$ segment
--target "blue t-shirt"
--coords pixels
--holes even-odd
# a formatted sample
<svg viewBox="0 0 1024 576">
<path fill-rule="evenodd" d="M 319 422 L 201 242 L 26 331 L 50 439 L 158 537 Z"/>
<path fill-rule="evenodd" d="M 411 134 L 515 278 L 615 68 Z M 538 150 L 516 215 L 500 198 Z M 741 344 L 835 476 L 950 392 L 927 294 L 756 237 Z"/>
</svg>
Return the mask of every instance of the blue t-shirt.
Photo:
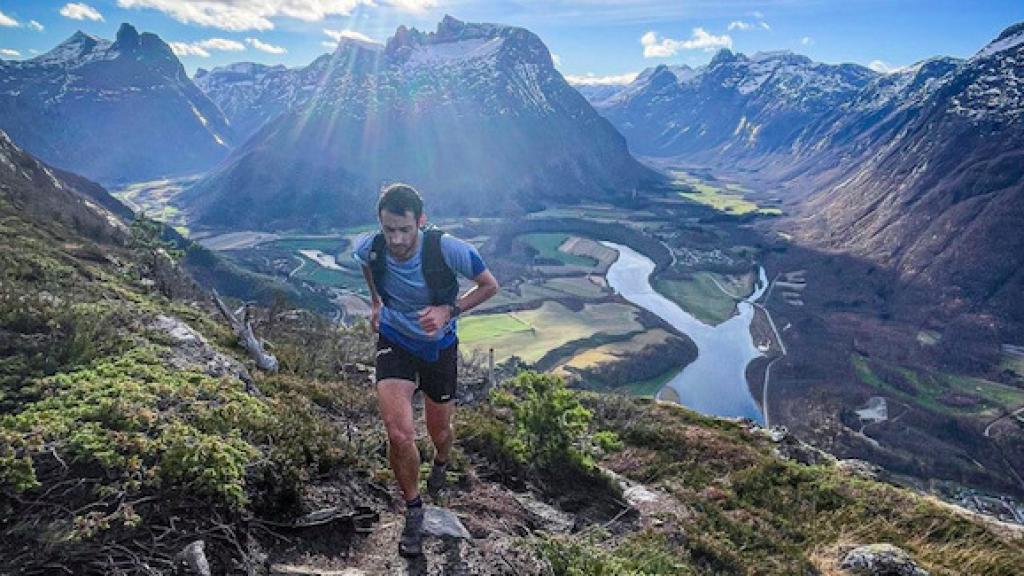
<svg viewBox="0 0 1024 576">
<path fill-rule="evenodd" d="M 423 232 L 419 231 L 417 252 L 405 262 L 396 261 L 389 252 L 386 257 L 387 271 L 378 290 L 385 289 L 389 296 L 389 303 L 382 307 L 380 314 L 380 331 L 385 337 L 427 361 L 436 361 L 439 351 L 455 342 L 457 323 L 454 318 L 442 329 L 429 336 L 425 333 L 419 323 L 419 311 L 431 304 L 429 289 L 422 271 Z M 445 233 L 441 238 L 440 247 L 445 263 L 457 274 L 471 280 L 487 269 L 475 246 Z M 376 232 L 371 232 L 359 237 L 352 256 L 362 266 L 369 266 L 369 255 Z"/>
</svg>

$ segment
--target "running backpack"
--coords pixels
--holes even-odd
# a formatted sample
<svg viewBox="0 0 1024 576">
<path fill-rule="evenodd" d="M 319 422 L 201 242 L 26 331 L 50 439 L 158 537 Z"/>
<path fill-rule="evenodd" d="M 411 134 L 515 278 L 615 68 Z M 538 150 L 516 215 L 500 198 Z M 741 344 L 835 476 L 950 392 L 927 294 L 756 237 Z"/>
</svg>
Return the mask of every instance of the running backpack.
<svg viewBox="0 0 1024 576">
<path fill-rule="evenodd" d="M 454 305 L 457 299 L 459 285 L 455 274 L 444 259 L 441 247 L 441 239 L 445 232 L 437 227 L 429 227 L 423 230 L 423 241 L 421 265 L 425 280 L 430 293 L 431 305 L 449 304 Z M 369 256 L 369 264 L 374 284 L 384 304 L 389 305 L 390 297 L 383 288 L 383 280 L 387 273 L 386 256 L 387 252 L 385 236 L 381 231 L 374 236 Z"/>
</svg>

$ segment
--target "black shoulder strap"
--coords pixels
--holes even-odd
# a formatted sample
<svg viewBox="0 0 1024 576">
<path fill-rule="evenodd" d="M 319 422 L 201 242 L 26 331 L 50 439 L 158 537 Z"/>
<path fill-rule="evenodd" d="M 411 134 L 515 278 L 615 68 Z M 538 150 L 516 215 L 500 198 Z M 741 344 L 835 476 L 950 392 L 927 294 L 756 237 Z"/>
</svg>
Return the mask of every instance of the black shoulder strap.
<svg viewBox="0 0 1024 576">
<path fill-rule="evenodd" d="M 386 240 L 383 233 L 378 232 L 373 239 L 371 249 L 368 256 L 371 273 L 375 287 L 382 300 L 386 306 L 389 302 L 389 298 L 383 287 L 383 280 L 386 275 Z"/>
<path fill-rule="evenodd" d="M 424 242 L 422 258 L 422 267 L 424 276 L 431 295 L 431 301 L 432 305 L 447 304 L 454 304 L 458 296 L 458 282 L 454 272 L 445 261 L 441 247 L 441 239 L 445 232 L 437 227 L 430 227 L 424 230 Z"/>
</svg>

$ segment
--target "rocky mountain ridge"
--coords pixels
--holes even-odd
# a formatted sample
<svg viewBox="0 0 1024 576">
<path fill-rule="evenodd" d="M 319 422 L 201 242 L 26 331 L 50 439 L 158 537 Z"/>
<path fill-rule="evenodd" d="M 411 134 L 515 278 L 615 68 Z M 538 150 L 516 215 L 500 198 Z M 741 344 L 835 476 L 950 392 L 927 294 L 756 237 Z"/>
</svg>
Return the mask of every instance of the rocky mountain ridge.
<svg viewBox="0 0 1024 576">
<path fill-rule="evenodd" d="M 492 24 L 471 24 L 447 16 L 433 33 L 400 27 L 385 46 L 343 41 L 331 56 L 317 60 L 318 86 L 304 104 L 270 121 L 215 171 L 182 197 L 183 206 L 200 225 L 276 229 L 302 225 L 321 229 L 360 221 L 370 212 L 381 181 L 406 181 L 422 189 L 433 212 L 451 215 L 514 214 L 557 200 L 626 199 L 640 183 L 660 177 L 631 158 L 621 137 L 553 68 L 550 55 L 540 39 L 524 29 Z"/>
<path fill-rule="evenodd" d="M 50 164 L 105 182 L 123 182 L 198 171 L 210 167 L 225 156 L 234 137 L 221 112 L 189 79 L 170 47 L 154 34 L 139 32 L 129 24 L 122 24 L 113 42 L 78 32 L 47 53 L 22 61 L 0 61 L 0 127 L 19 145 Z"/>
</svg>

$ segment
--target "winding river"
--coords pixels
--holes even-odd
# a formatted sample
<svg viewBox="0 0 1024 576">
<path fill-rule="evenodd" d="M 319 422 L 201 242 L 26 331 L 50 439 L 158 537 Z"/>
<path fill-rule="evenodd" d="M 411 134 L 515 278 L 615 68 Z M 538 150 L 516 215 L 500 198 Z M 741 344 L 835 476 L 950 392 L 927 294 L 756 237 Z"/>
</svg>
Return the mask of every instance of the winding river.
<svg viewBox="0 0 1024 576">
<path fill-rule="evenodd" d="M 601 243 L 619 252 L 618 258 L 607 271 L 607 280 L 610 286 L 627 300 L 650 311 L 690 337 L 698 349 L 698 359 L 685 367 L 669 381 L 657 396 L 664 397 L 666 388 L 672 388 L 682 404 L 705 414 L 728 417 L 747 417 L 763 424 L 763 417 L 759 407 L 750 393 L 745 374 L 746 367 L 751 360 L 762 355 L 754 345 L 750 332 L 750 327 L 754 314 L 754 307 L 751 303 L 762 295 L 768 284 L 765 269 L 759 268 L 759 280 L 753 294 L 737 304 L 739 313 L 717 326 L 710 326 L 700 321 L 652 288 L 649 277 L 655 268 L 654 262 L 626 246 L 608 242 Z"/>
</svg>

